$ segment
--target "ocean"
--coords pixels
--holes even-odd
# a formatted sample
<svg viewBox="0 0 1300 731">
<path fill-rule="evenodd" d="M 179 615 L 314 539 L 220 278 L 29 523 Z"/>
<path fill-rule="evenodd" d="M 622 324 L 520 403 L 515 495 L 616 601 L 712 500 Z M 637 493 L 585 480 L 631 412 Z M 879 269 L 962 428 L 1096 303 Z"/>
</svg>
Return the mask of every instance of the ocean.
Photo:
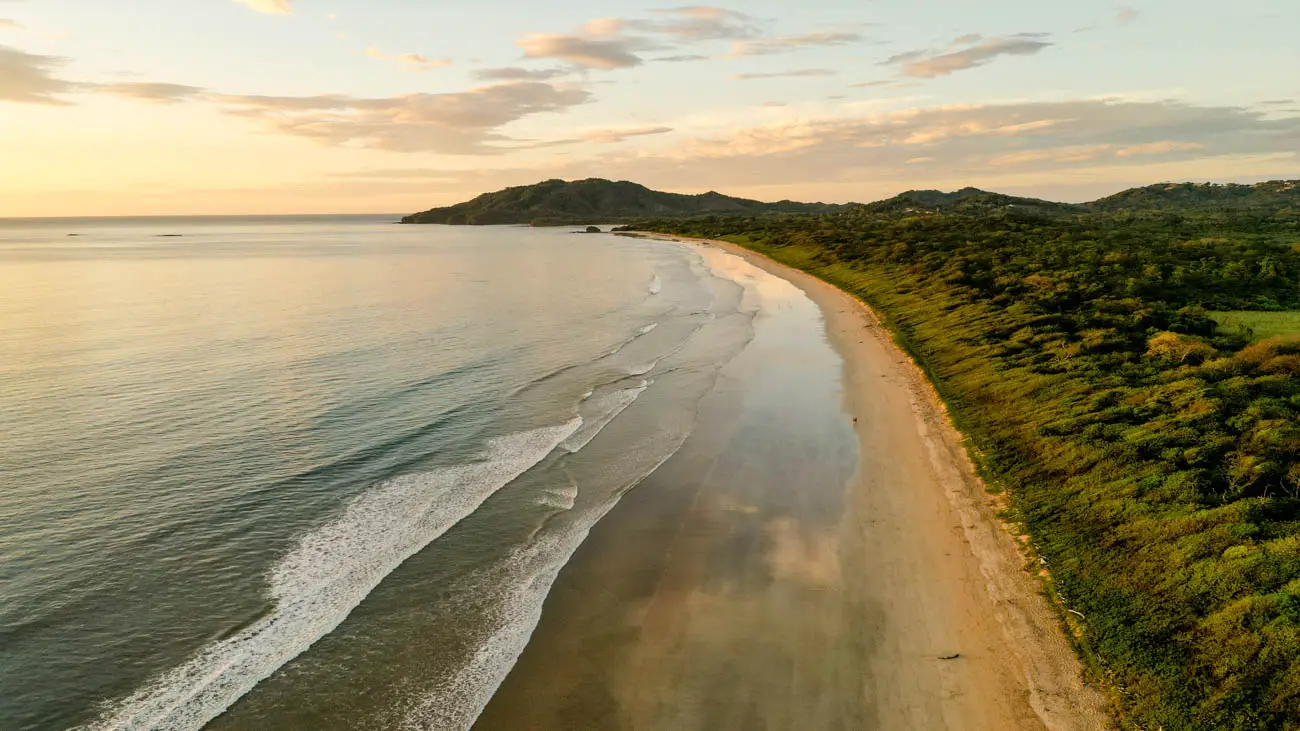
<svg viewBox="0 0 1300 731">
<path fill-rule="evenodd" d="M 527 645 L 552 584 L 594 525 L 628 493 L 676 453 L 697 426 L 699 406 L 782 298 L 764 296 L 772 281 L 728 253 L 684 244 L 522 227 L 397 226 L 394 216 L 0 220 L 0 327 L 6 336 L 0 366 L 0 729 L 454 729 L 471 727 Z M 816 413 L 838 414 L 837 360 L 813 332 L 828 382 Z M 826 483 L 836 490 L 853 467 L 851 429 L 839 426 L 845 457 Z M 812 307 L 792 327 L 817 321 Z"/>
</svg>

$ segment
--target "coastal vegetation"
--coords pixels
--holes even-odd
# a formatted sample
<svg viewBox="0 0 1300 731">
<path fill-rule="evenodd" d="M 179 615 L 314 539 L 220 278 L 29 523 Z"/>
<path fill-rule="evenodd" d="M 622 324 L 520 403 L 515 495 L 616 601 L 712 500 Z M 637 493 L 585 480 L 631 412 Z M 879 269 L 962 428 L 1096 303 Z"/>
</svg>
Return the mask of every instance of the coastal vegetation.
<svg viewBox="0 0 1300 731">
<path fill-rule="evenodd" d="M 1164 185 L 1141 188 L 1079 207 L 974 191 L 912 192 L 888 201 L 815 215 L 739 215 L 639 221 L 627 228 L 732 241 L 813 274 L 862 298 L 875 309 L 932 380 L 970 444 L 971 455 L 993 490 L 1004 490 L 1051 574 L 1049 588 L 1065 610 L 1060 614 L 1083 658 L 1112 693 L 1121 722 L 1131 729 L 1300 729 L 1300 338 L 1283 336 L 1300 324 L 1300 182 L 1280 181 L 1253 186 Z"/>
</svg>

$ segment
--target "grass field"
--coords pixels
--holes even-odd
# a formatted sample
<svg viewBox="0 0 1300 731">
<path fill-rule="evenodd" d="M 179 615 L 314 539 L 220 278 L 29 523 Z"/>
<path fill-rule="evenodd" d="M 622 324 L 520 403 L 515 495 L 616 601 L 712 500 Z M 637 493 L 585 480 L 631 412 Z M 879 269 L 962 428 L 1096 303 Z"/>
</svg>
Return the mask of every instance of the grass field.
<svg viewBox="0 0 1300 731">
<path fill-rule="evenodd" d="M 1207 313 L 1218 322 L 1223 330 L 1234 331 L 1243 326 L 1251 329 L 1253 339 L 1260 340 L 1277 336 L 1300 336 L 1300 311 L 1265 312 L 1261 311 L 1225 311 Z"/>
</svg>

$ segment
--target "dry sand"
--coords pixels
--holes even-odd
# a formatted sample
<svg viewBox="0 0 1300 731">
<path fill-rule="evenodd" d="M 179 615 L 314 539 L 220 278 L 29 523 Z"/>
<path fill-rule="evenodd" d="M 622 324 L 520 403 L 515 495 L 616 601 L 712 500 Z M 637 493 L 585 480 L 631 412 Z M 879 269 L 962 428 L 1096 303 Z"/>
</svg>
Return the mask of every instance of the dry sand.
<svg viewBox="0 0 1300 731">
<path fill-rule="evenodd" d="M 758 508 L 729 504 L 709 487 L 719 459 L 706 443 L 685 451 L 621 503 L 596 529 L 557 583 L 528 649 L 479 721 L 478 729 L 855 729 L 1081 730 L 1110 728 L 1102 694 L 1085 684 L 1080 664 L 1014 537 L 997 517 L 998 504 L 974 473 L 960 439 L 922 373 L 892 340 L 869 308 L 837 288 L 740 247 L 711 242 L 796 285 L 821 309 L 828 339 L 843 361 L 843 397 L 858 439 L 858 465 L 834 519 L 821 530 L 792 518 L 769 518 L 751 536 L 745 514 Z M 734 440 L 719 417 L 696 430 L 701 439 Z"/>
</svg>

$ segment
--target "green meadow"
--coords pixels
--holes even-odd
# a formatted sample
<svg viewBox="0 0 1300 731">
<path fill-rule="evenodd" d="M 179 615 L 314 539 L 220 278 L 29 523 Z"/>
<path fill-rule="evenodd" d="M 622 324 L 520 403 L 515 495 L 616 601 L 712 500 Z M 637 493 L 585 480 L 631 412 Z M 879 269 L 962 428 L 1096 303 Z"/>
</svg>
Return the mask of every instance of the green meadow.
<svg viewBox="0 0 1300 731">
<path fill-rule="evenodd" d="M 1213 311 L 1208 313 L 1219 325 L 1222 329 L 1233 332 L 1241 332 L 1251 340 L 1260 340 L 1276 337 L 1300 337 L 1300 311 L 1271 312 L 1249 311 Z"/>
</svg>

